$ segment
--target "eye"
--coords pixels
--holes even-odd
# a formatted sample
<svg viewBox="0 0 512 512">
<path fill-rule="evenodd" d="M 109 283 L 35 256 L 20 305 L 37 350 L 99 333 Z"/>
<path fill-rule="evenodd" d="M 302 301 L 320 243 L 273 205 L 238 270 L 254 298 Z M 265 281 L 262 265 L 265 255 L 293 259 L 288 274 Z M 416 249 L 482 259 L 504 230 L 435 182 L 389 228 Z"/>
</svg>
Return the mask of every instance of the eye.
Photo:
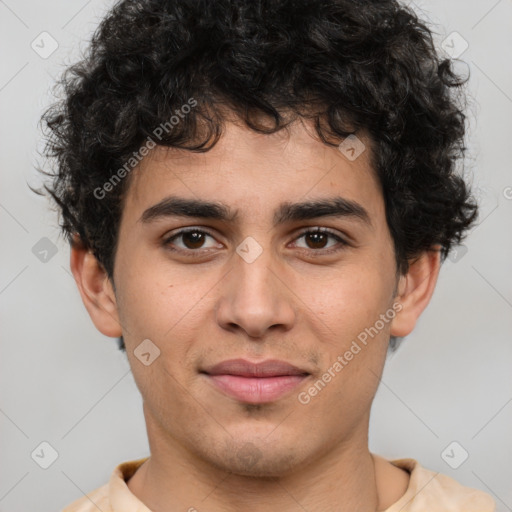
<svg viewBox="0 0 512 512">
<path fill-rule="evenodd" d="M 203 245 L 206 238 L 207 237 L 214 239 L 212 235 L 205 231 L 197 228 L 187 228 L 180 231 L 165 239 L 162 244 L 171 250 L 180 252 L 197 252 L 197 249 L 205 249 Z M 183 247 L 174 248 L 174 241 L 180 238 L 183 243 Z M 211 248 L 216 246 L 214 244 Z"/>
<path fill-rule="evenodd" d="M 337 234 L 326 228 L 316 228 L 307 230 L 301 233 L 297 239 L 298 240 L 303 238 L 306 243 L 311 245 L 304 247 L 307 249 L 312 249 L 316 252 L 331 253 L 340 250 L 348 244 L 346 241 Z M 339 243 L 342 247 L 335 248 L 329 247 L 325 248 L 329 238 Z M 333 247 L 337 247 L 335 243 Z"/>
<path fill-rule="evenodd" d="M 217 248 L 222 248 L 221 244 L 212 244 L 208 247 L 205 247 L 205 241 L 209 238 L 215 240 L 214 236 L 208 232 L 201 229 L 192 227 L 192 228 L 183 229 L 164 239 L 162 243 L 168 249 L 172 251 L 181 252 L 193 256 L 201 254 L 201 249 L 205 250 Z M 304 231 L 294 240 L 305 239 L 306 247 L 295 246 L 300 249 L 304 249 L 323 254 L 328 254 L 339 251 L 345 246 L 349 245 L 345 240 L 336 233 L 326 228 L 317 228 Z M 329 239 L 338 243 L 341 247 L 337 247 L 335 242 L 332 246 L 325 246 Z M 181 246 L 175 242 L 181 239 Z"/>
</svg>

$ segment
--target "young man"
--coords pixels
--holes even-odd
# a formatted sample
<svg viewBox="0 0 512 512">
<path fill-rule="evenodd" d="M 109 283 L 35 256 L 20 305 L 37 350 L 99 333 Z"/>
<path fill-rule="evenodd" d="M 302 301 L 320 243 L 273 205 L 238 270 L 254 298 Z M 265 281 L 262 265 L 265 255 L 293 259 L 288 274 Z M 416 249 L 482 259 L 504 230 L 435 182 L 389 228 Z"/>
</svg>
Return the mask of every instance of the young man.
<svg viewBox="0 0 512 512">
<path fill-rule="evenodd" d="M 492 497 L 424 468 L 412 458 L 390 461 L 368 452 L 369 414 L 391 340 L 408 335 L 432 297 L 441 262 L 475 220 L 477 208 L 455 167 L 464 150 L 464 116 L 456 100 L 463 84 L 436 52 L 428 28 L 409 10 L 393 1 L 315 0 L 146 0 L 121 2 L 105 17 L 91 44 L 90 53 L 63 77 L 67 97 L 44 115 L 49 128 L 48 155 L 58 162 L 52 185 L 47 188 L 61 209 L 63 229 L 71 242 L 71 268 L 87 310 L 101 334 L 120 338 L 142 396 L 151 457 L 118 465 L 108 483 L 67 507 L 64 512 L 206 511 L 413 512 L 489 512 L 495 509 Z"/>
</svg>

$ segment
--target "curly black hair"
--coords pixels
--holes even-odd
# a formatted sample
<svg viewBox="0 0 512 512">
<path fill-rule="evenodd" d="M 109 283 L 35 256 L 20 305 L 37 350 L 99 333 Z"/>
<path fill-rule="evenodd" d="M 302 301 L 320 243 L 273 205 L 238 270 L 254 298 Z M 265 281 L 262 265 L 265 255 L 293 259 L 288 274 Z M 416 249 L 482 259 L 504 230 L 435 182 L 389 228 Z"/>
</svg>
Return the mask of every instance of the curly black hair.
<svg viewBox="0 0 512 512">
<path fill-rule="evenodd" d="M 126 164 L 137 156 L 141 146 L 155 140 L 155 129 L 160 126 L 158 144 L 201 152 L 210 150 L 220 137 L 229 115 L 233 114 L 254 131 L 271 134 L 300 118 L 313 121 L 320 141 L 335 147 L 350 134 L 367 133 L 372 143 L 371 162 L 382 188 L 387 221 L 394 243 L 398 273 L 406 273 L 411 259 L 437 246 L 444 261 L 453 244 L 459 244 L 477 216 L 478 207 L 457 167 L 464 155 L 466 79 L 457 75 L 452 61 L 437 54 L 430 28 L 411 9 L 394 0 L 124 0 L 115 5 L 98 27 L 82 60 L 66 70 L 59 82 L 64 96 L 42 115 L 46 140 L 45 156 L 57 163 L 50 184 L 43 187 L 60 209 L 62 230 L 72 244 L 75 238 L 91 249 L 112 280 L 120 216 L 130 176 Z M 168 121 L 179 114 L 179 123 Z"/>
</svg>

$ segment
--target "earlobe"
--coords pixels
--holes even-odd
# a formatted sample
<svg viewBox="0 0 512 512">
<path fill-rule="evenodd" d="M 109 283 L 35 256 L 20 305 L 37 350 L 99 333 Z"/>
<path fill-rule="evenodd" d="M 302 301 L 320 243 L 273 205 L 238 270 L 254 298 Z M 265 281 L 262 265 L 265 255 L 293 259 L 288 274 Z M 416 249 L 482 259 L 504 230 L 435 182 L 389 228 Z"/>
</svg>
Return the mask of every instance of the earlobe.
<svg viewBox="0 0 512 512">
<path fill-rule="evenodd" d="M 88 249 L 75 237 L 71 247 L 70 266 L 84 304 L 93 322 L 98 330 L 103 334 L 110 337 L 120 337 L 122 333 L 117 307 L 116 299 L 112 284 L 102 265 L 98 261 L 92 252 Z"/>
<path fill-rule="evenodd" d="M 440 269 L 440 248 L 436 247 L 431 250 L 423 252 L 420 256 L 410 262 L 408 271 L 406 275 L 400 277 L 397 294 L 395 301 L 401 303 L 401 310 L 392 321 L 390 333 L 392 336 L 403 337 L 409 335 L 414 328 L 419 317 L 430 301 L 434 291 Z"/>
</svg>

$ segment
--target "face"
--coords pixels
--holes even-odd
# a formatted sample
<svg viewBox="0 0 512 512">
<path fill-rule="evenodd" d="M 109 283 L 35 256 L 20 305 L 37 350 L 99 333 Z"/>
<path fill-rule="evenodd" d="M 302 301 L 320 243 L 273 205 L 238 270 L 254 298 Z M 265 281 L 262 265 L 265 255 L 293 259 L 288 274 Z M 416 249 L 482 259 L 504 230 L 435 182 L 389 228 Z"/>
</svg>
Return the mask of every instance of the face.
<svg viewBox="0 0 512 512">
<path fill-rule="evenodd" d="M 230 122 L 215 148 L 205 153 L 158 149 L 133 172 L 124 205 L 114 269 L 115 301 L 131 367 L 142 396 L 152 450 L 179 451 L 200 462 L 243 475 L 280 475 L 308 461 L 348 446 L 366 446 L 369 412 L 385 359 L 392 320 L 396 313 L 396 270 L 392 240 L 386 222 L 382 193 L 370 165 L 370 146 L 365 138 L 366 150 L 352 162 L 337 148 L 329 147 L 312 137 L 312 129 L 299 123 L 272 135 L 262 135 Z M 254 363 L 277 359 L 298 368 L 300 375 L 253 379 L 208 373 L 215 364 L 241 358 Z M 225 209 L 178 210 L 165 200 L 170 198 L 218 203 Z M 336 215 L 331 210 L 293 207 L 296 203 L 327 201 L 332 203 L 340 198 Z"/>
</svg>

